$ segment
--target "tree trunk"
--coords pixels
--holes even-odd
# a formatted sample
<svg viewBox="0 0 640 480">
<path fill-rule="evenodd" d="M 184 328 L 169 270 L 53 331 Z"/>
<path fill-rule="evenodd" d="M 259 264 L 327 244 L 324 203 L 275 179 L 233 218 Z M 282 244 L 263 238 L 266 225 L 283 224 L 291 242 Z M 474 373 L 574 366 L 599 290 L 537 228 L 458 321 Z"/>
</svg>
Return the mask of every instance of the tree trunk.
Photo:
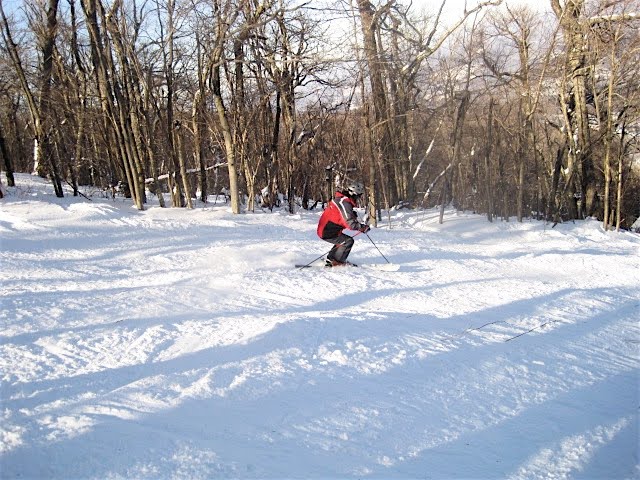
<svg viewBox="0 0 640 480">
<path fill-rule="evenodd" d="M 568 153 L 569 159 L 567 178 L 576 181 L 578 197 L 576 216 L 580 218 L 592 215 L 595 207 L 596 193 L 594 164 L 591 157 L 590 130 L 588 123 L 587 100 L 587 79 L 591 74 L 587 61 L 586 53 L 588 49 L 586 44 L 587 40 L 580 17 L 584 6 L 584 0 L 567 0 L 564 5 L 560 5 L 560 0 L 550 0 L 554 12 L 560 23 L 565 39 L 566 44 L 569 92 L 563 99 L 567 124 L 566 132 L 569 149 Z"/>
<path fill-rule="evenodd" d="M 269 192 L 270 211 L 279 201 L 279 196 L 278 173 L 280 161 L 278 148 L 279 142 L 282 112 L 280 99 L 281 95 L 279 90 L 276 93 L 274 117 L 269 156 L 270 160 L 268 169 L 267 170 L 267 176 Z"/>
<path fill-rule="evenodd" d="M 611 194 L 610 190 L 611 182 L 611 152 L 614 132 L 613 131 L 613 111 L 614 79 L 614 71 L 611 71 L 607 91 L 606 124 L 604 136 L 604 160 L 603 164 L 604 176 L 604 192 L 603 205 L 604 209 L 603 216 L 603 229 L 608 230 L 610 226 L 610 217 L 609 219 Z"/>
<path fill-rule="evenodd" d="M 7 185 L 10 187 L 15 187 L 14 169 L 12 160 L 9 152 L 6 146 L 5 137 L 3 131 L 1 123 L 0 126 L 0 153 L 3 159 L 5 169 L 5 173 L 7 181 Z"/>
<path fill-rule="evenodd" d="M 560 210 L 560 206 L 562 201 L 560 197 L 559 186 L 562 168 L 562 161 L 565 154 L 565 148 L 558 148 L 553 168 L 551 189 L 549 194 L 547 206 L 545 215 L 547 220 L 557 222 Z"/>
<path fill-rule="evenodd" d="M 203 144 L 202 125 L 204 125 L 204 117 L 203 112 L 204 108 L 204 85 L 201 83 L 198 89 L 194 96 L 192 111 L 192 126 L 194 147 L 195 159 L 195 163 L 199 168 L 200 198 L 203 203 L 206 203 L 208 198 L 208 186 L 204 151 Z"/>
<path fill-rule="evenodd" d="M 46 16 L 47 17 L 46 34 L 42 46 L 42 55 L 43 59 L 42 70 L 42 83 L 40 92 L 39 107 L 41 126 L 41 144 L 43 158 L 47 161 L 49 168 L 49 172 L 57 198 L 64 196 L 58 162 L 53 150 L 50 138 L 54 124 L 50 114 L 51 106 L 51 86 L 53 70 L 53 59 L 56 33 L 57 31 L 57 18 L 58 0 L 48 0 Z"/>
<path fill-rule="evenodd" d="M 379 57 L 376 34 L 378 28 L 376 15 L 369 0 L 357 0 L 362 29 L 365 55 L 371 85 L 372 99 L 374 114 L 374 122 L 371 128 L 372 146 L 372 161 L 379 159 L 382 164 L 386 163 L 385 149 L 390 143 L 386 134 L 387 124 L 387 103 L 383 79 L 381 63 Z M 374 191 L 369 197 L 369 211 L 377 210 L 375 190 L 377 186 L 375 181 L 368 187 Z M 381 181 L 385 180 L 381 176 Z"/>
<path fill-rule="evenodd" d="M 175 32 L 174 23 L 175 0 L 169 0 L 167 3 L 167 25 L 168 34 L 166 40 L 166 46 L 163 51 L 164 72 L 167 89 L 166 122 L 166 127 L 168 134 L 167 139 L 169 144 L 168 148 L 175 176 L 174 190 L 172 192 L 172 203 L 174 207 L 184 207 L 187 203 L 185 197 L 188 193 L 183 191 L 184 181 L 182 176 L 176 136 L 178 135 L 174 119 L 174 36 Z"/>
<path fill-rule="evenodd" d="M 158 169 L 155 154 L 153 143 L 153 139 L 155 136 L 156 127 L 155 122 L 151 119 L 148 110 L 145 113 L 145 119 L 146 133 L 145 138 L 150 170 L 151 170 L 154 188 L 161 208 L 165 208 L 166 207 L 164 198 L 158 177 Z"/>
<path fill-rule="evenodd" d="M 241 213 L 238 183 L 238 171 L 236 163 L 235 146 L 231 127 L 228 120 L 227 113 L 222 97 L 220 78 L 220 66 L 215 66 L 213 76 L 213 98 L 223 136 L 229 177 L 229 187 L 231 199 L 231 205 L 232 213 L 237 214 Z"/>
<path fill-rule="evenodd" d="M 618 156 L 617 181 L 616 209 L 616 231 L 619 232 L 621 224 L 622 216 L 622 209 L 623 207 L 622 202 L 623 180 L 623 167 L 624 149 L 623 145 L 627 127 L 623 126 L 620 138 L 621 147 Z"/>
<path fill-rule="evenodd" d="M 460 150 L 462 141 L 463 127 L 470 100 L 470 92 L 467 90 L 463 91 L 457 108 L 453 131 L 450 138 L 449 154 L 451 163 L 454 167 L 451 169 L 449 186 L 452 190 L 451 195 L 453 200 L 456 200 L 456 194 L 459 196 L 457 200 L 462 202 L 461 191 L 453 191 L 454 187 L 454 177 L 457 172 L 459 176 L 459 169 L 461 158 Z"/>
<path fill-rule="evenodd" d="M 175 127 L 174 137 L 176 141 L 175 149 L 177 149 L 177 153 L 180 171 L 180 175 L 182 179 L 182 186 L 186 202 L 186 207 L 192 209 L 193 205 L 191 192 L 186 165 L 183 138 L 181 124 L 177 123 Z"/>
<path fill-rule="evenodd" d="M 487 137 L 485 147 L 485 157 L 484 161 L 485 167 L 485 190 L 487 214 L 487 218 L 489 222 L 493 222 L 493 213 L 494 209 L 491 162 L 492 150 L 493 152 L 494 136 L 493 126 L 494 118 L 494 99 L 490 100 L 487 122 Z"/>
</svg>

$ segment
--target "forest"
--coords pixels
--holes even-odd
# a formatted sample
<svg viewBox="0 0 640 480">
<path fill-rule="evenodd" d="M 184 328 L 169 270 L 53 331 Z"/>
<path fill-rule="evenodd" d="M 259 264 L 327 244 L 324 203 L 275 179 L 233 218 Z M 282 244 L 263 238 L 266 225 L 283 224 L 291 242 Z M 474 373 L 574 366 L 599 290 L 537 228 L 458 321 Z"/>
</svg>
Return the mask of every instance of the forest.
<svg viewBox="0 0 640 480">
<path fill-rule="evenodd" d="M 487 221 L 534 218 L 555 222 L 594 217 L 607 229 L 628 229 L 640 215 L 640 2 L 636 0 L 549 0 L 538 10 L 516 2 L 487 0 L 471 3 L 455 19 L 444 15 L 445 2 L 435 1 L 422 7 L 400 0 L 0 0 L 0 152 L 4 174 L 0 184 L 13 185 L 13 173 L 32 173 L 51 179 L 57 196 L 64 196 L 63 185 L 71 185 L 76 196 L 86 184 L 105 195 L 123 195 L 142 211 L 153 194 L 161 207 L 191 208 L 223 192 L 234 213 L 279 207 L 290 210 L 321 208 L 345 180 L 360 180 L 366 186 L 365 206 L 374 224 L 384 209 L 449 206 L 486 215 Z"/>
</svg>

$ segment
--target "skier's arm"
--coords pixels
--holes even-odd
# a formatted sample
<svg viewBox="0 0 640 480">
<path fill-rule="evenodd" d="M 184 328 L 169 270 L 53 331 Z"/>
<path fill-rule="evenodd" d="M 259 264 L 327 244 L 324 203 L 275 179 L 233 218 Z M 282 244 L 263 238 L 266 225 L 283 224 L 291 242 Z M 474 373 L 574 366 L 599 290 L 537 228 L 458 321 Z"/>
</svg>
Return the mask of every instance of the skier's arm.
<svg viewBox="0 0 640 480">
<path fill-rule="evenodd" d="M 366 225 L 360 223 L 351 203 L 346 201 L 340 201 L 339 204 L 339 208 L 344 221 L 347 227 L 348 228 L 355 231 L 361 231 Z"/>
</svg>

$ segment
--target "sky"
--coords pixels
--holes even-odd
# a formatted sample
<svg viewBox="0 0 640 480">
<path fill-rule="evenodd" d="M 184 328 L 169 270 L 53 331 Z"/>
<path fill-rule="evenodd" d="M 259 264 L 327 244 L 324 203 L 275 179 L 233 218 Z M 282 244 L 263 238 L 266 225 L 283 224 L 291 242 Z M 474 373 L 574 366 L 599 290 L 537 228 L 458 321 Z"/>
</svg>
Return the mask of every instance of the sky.
<svg viewBox="0 0 640 480">
<path fill-rule="evenodd" d="M 447 0 L 444 10 L 444 15 L 452 21 L 461 16 L 465 9 L 465 4 L 468 10 L 474 8 L 480 2 L 489 0 Z M 512 6 L 519 5 L 526 5 L 532 9 L 540 11 L 549 9 L 549 0 L 503 0 L 503 4 L 506 3 Z M 417 9 L 424 8 L 435 12 L 441 4 L 441 0 L 412 0 L 412 5 Z M 9 14 L 24 4 L 24 0 L 0 0 L 5 13 Z"/>
<path fill-rule="evenodd" d="M 465 9 L 470 10 L 476 6 L 482 1 L 488 0 L 447 0 L 444 10 L 444 14 L 451 20 L 455 20 L 461 16 Z M 549 0 L 503 0 L 502 4 L 507 4 L 510 6 L 525 5 L 534 10 L 539 11 L 543 11 L 549 8 Z M 426 8 L 430 10 L 437 10 L 441 4 L 441 0 L 413 0 L 413 4 L 416 9 L 422 8 Z"/>
</svg>

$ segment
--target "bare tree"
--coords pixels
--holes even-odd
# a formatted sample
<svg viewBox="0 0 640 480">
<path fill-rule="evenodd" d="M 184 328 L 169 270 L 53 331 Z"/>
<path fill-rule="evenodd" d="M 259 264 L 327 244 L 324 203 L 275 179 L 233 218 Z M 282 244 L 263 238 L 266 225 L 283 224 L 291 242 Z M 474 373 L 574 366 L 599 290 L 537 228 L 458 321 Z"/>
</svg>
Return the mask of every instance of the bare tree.
<svg viewBox="0 0 640 480">
<path fill-rule="evenodd" d="M 130 191 L 136 206 L 140 210 L 144 210 L 144 175 L 131 125 L 130 116 L 133 108 L 127 96 L 127 84 L 131 82 L 130 69 L 126 61 L 127 56 L 124 32 L 119 30 L 118 17 L 122 3 L 118 1 L 112 5 L 110 11 L 106 12 L 100 0 L 82 0 L 91 49 L 91 59 L 102 110 L 103 124 L 109 147 L 116 149 L 118 168 L 124 171 Z M 122 69 L 117 68 L 113 55 L 113 49 L 123 62 Z M 123 78 L 117 78 L 120 73 Z"/>
<path fill-rule="evenodd" d="M 553 51 L 554 41 L 550 42 L 540 58 L 536 58 L 536 53 L 533 49 L 534 31 L 540 30 L 539 25 L 531 11 L 525 8 L 515 10 L 506 6 L 504 13 L 491 16 L 491 27 L 497 36 L 494 40 L 498 53 L 492 52 L 484 45 L 482 54 L 483 62 L 493 76 L 495 82 L 513 88 L 513 93 L 518 109 L 514 135 L 516 140 L 515 156 L 517 163 L 517 171 L 516 184 L 517 188 L 516 211 L 518 221 L 522 222 L 525 212 L 525 195 L 528 190 L 533 190 L 537 186 L 529 186 L 527 178 L 531 173 L 540 180 L 543 176 L 538 170 L 540 164 L 536 147 L 536 130 L 534 124 L 549 60 Z M 514 47 L 516 55 L 512 55 L 509 51 L 505 51 L 505 43 Z M 516 67 L 511 66 L 513 56 L 517 57 Z M 536 190 L 542 190 L 539 185 Z"/>
<path fill-rule="evenodd" d="M 44 14 L 44 21 L 34 20 L 32 26 L 35 30 L 41 61 L 39 68 L 39 90 L 37 99 L 33 92 L 22 62 L 18 48 L 14 41 L 8 20 L 0 2 L 0 15 L 2 22 L 2 38 L 17 74 L 31 114 L 32 126 L 34 134 L 34 172 L 43 173 L 41 169 L 41 161 L 45 162 L 49 174 L 52 180 L 56 196 L 63 197 L 63 193 L 58 163 L 51 142 L 51 135 L 54 124 L 51 117 L 51 84 L 53 68 L 53 57 L 57 26 L 58 0 L 47 0 L 44 13 L 35 6 L 34 18 Z"/>
<path fill-rule="evenodd" d="M 579 218 L 592 214 L 595 207 L 596 192 L 594 180 L 594 168 L 591 149 L 590 130 L 588 122 L 587 101 L 587 87 L 591 73 L 587 60 L 587 47 L 586 43 L 587 35 L 583 19 L 584 0 L 567 0 L 563 3 L 558 0 L 550 0 L 554 12 L 560 24 L 566 45 L 566 79 L 565 89 L 560 90 L 565 124 L 564 129 L 568 146 L 567 166 L 565 172 L 567 188 L 570 187 L 576 178 L 576 194 L 571 196 L 575 199 L 575 215 Z"/>
<path fill-rule="evenodd" d="M 623 182 L 625 175 L 624 160 L 627 156 L 625 142 L 625 128 L 631 114 L 638 107 L 637 83 L 632 79 L 637 79 L 638 67 L 638 58 L 640 54 L 640 37 L 636 27 L 639 22 L 638 17 L 625 11 L 630 5 L 624 4 L 614 13 L 593 16 L 588 20 L 591 26 L 589 44 L 594 72 L 590 88 L 593 93 L 593 103 L 598 124 L 598 133 L 602 141 L 603 175 L 602 212 L 603 226 L 606 231 L 615 224 L 619 230 L 621 219 Z M 612 189 L 613 179 L 617 184 L 615 203 Z M 617 156 L 617 161 L 614 167 L 614 161 Z"/>
<path fill-rule="evenodd" d="M 480 2 L 476 7 L 464 13 L 460 19 L 440 34 L 440 18 L 445 4 L 444 0 L 429 30 L 418 29 L 408 18 L 407 11 L 398 6 L 396 0 L 387 0 L 377 8 L 368 0 L 356 0 L 361 21 L 363 44 L 368 74 L 370 80 L 373 117 L 371 128 L 374 161 L 381 167 L 393 165 L 391 176 L 395 179 L 392 183 L 387 181 L 390 203 L 396 203 L 399 195 L 406 197 L 411 189 L 409 153 L 411 148 L 409 144 L 407 119 L 413 107 L 410 90 L 417 90 L 414 82 L 423 62 L 435 53 L 456 30 L 470 17 L 486 7 L 500 5 L 500 0 Z M 376 193 L 372 187 L 369 194 L 370 217 L 375 218 L 376 202 Z M 412 47 L 412 53 L 408 55 L 400 50 L 399 42 L 400 38 Z M 371 169 L 369 182 L 373 188 L 376 184 L 375 169 Z M 382 30 L 390 32 L 388 44 L 383 42 Z M 390 64 L 388 58 L 397 60 L 398 65 L 392 68 L 384 68 Z M 400 25 L 405 25 L 404 31 Z M 399 163 L 394 160 L 400 158 Z M 384 173 L 380 167 L 380 174 Z"/>
<path fill-rule="evenodd" d="M 383 163 L 386 158 L 384 150 L 391 144 L 387 121 L 387 95 L 385 90 L 380 49 L 383 47 L 378 44 L 378 33 L 380 26 L 380 18 L 391 6 L 395 0 L 388 1 L 377 10 L 369 0 L 357 0 L 357 5 L 361 21 L 363 40 L 364 54 L 367 66 L 370 83 L 373 109 L 373 118 L 371 127 L 371 151 L 372 157 L 369 161 L 379 165 Z M 377 207 L 376 178 L 376 169 L 373 165 L 369 172 L 369 217 L 375 220 Z"/>
</svg>

